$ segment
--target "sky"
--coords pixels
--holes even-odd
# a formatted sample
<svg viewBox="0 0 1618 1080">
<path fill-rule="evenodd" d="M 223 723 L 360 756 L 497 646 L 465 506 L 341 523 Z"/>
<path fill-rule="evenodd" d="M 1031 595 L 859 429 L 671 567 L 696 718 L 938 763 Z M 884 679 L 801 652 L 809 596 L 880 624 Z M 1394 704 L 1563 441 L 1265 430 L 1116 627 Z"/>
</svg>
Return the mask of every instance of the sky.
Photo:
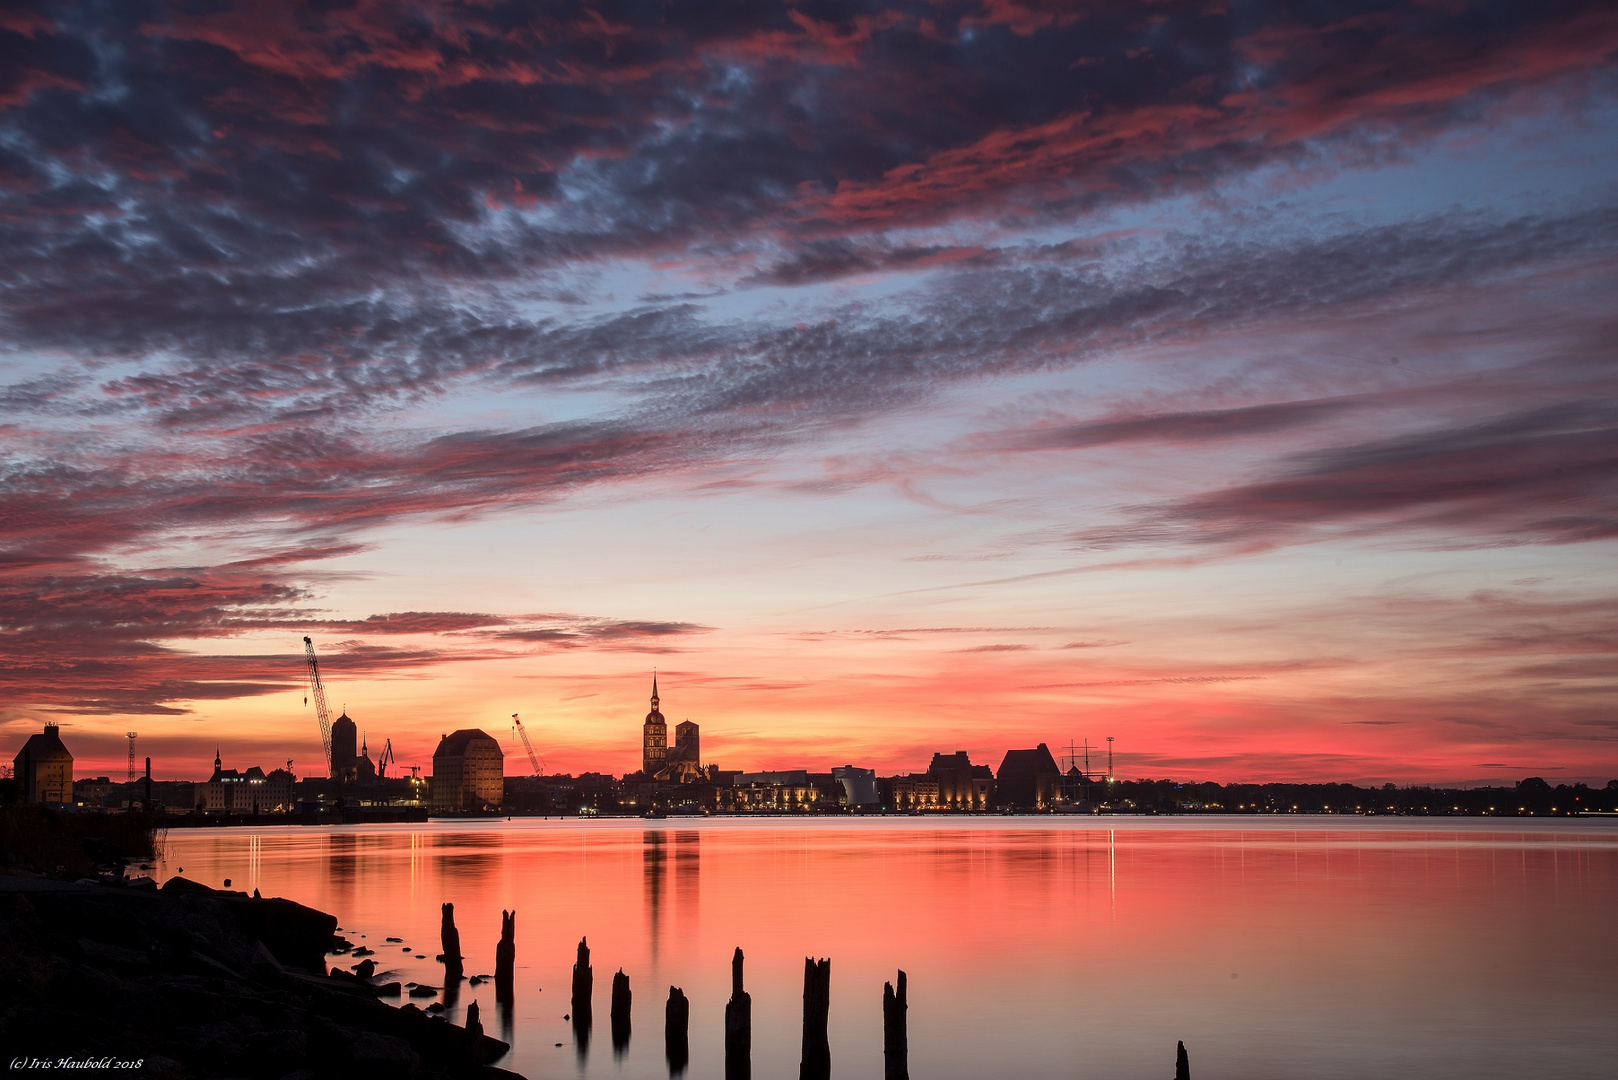
<svg viewBox="0 0 1618 1080">
<path fill-rule="evenodd" d="M 1414 783 L 1607 782 L 1618 758 L 1618 9 L 1591 3 L 631 3 L 21 3 L 0 10 L 0 742 L 59 723 L 80 775 L 123 772 L 129 730 L 161 778 L 206 775 L 217 746 L 227 766 L 325 771 L 301 643 L 313 639 L 332 706 L 426 774 L 440 734 L 480 726 L 505 744 L 508 776 L 531 772 L 509 718 L 521 714 L 548 771 L 632 771 L 655 667 L 667 717 L 701 724 L 704 758 L 725 768 L 924 770 L 934 750 L 995 764 L 1009 747 L 1113 742 L 1119 776 Z"/>
</svg>

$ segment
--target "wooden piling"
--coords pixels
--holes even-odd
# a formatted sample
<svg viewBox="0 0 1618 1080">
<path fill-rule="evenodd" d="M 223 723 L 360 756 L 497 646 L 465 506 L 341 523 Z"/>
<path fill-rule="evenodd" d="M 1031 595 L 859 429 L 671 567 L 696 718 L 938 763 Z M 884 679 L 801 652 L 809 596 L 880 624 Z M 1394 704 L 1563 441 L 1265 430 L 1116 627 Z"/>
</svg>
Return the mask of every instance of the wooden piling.
<svg viewBox="0 0 1618 1080">
<path fill-rule="evenodd" d="M 665 1044 L 667 1061 L 672 1074 L 678 1074 L 685 1069 L 689 1059 L 689 1002 L 681 988 L 670 986 L 665 1011 Z"/>
<path fill-rule="evenodd" d="M 908 1050 L 906 1021 L 907 1003 L 907 976 L 901 969 L 897 974 L 897 992 L 893 984 L 885 982 L 883 994 L 884 1058 L 884 1080 L 909 1080 L 907 1057 Z"/>
<path fill-rule="evenodd" d="M 514 997 L 514 958 L 515 954 L 514 933 L 515 911 L 506 911 L 502 910 L 501 936 L 495 952 L 495 968 L 496 1000 L 502 1002 L 511 1002 Z"/>
<path fill-rule="evenodd" d="M 732 993 L 725 1010 L 725 1080 L 751 1080 L 750 1056 L 751 1046 L 751 999 L 743 988 L 743 950 L 737 946 L 732 959 Z"/>
<path fill-rule="evenodd" d="M 479 1007 L 477 1002 L 473 1001 L 468 1005 L 464 1026 L 469 1036 L 468 1043 L 470 1062 L 474 1067 L 484 1064 L 482 1060 L 482 1044 L 484 1032 L 479 1016 Z"/>
<path fill-rule="evenodd" d="M 806 957 L 804 983 L 803 1032 L 799 1080 L 829 1080 L 831 1069 L 828 1028 L 829 1002 L 829 958 L 817 961 Z"/>
<path fill-rule="evenodd" d="M 583 1026 L 588 1027 L 592 1018 L 592 1010 L 593 974 L 590 963 L 590 954 L 586 939 L 582 937 L 577 949 L 577 958 L 572 973 L 571 1013 L 575 1027 Z"/>
<path fill-rule="evenodd" d="M 454 911 L 452 903 L 445 902 L 441 906 L 441 937 L 442 953 L 445 970 L 446 984 L 457 983 L 463 976 L 462 958 L 459 934 L 454 922 Z"/>
<path fill-rule="evenodd" d="M 1189 1070 L 1188 1055 L 1183 1041 L 1178 1041 L 1177 1046 L 1176 1057 L 1175 1080 L 1189 1080 Z"/>
<path fill-rule="evenodd" d="M 613 975 L 611 987 L 610 1023 L 613 1046 L 615 1050 L 622 1050 L 628 1046 L 631 1030 L 631 1007 L 632 997 L 627 974 L 621 968 Z"/>
</svg>

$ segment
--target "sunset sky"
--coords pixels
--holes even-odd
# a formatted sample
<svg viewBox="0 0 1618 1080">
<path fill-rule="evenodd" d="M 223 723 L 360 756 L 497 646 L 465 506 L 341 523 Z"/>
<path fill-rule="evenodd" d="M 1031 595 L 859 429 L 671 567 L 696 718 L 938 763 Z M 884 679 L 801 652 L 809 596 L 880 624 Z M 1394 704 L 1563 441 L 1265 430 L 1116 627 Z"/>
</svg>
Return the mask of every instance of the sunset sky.
<svg viewBox="0 0 1618 1080">
<path fill-rule="evenodd" d="M 6 4 L 0 23 L 0 755 L 52 720 L 82 774 L 123 772 L 128 729 L 161 778 L 205 775 L 218 743 L 229 766 L 325 771 L 300 640 L 314 638 L 332 705 L 425 772 L 440 732 L 480 726 L 506 743 L 508 775 L 529 771 L 508 719 L 520 712 L 551 771 L 634 770 L 654 665 L 668 719 L 700 722 L 705 759 L 729 768 L 924 770 L 934 749 L 997 764 L 1007 747 L 1116 738 L 1119 774 L 1184 779 L 1602 783 L 1618 774 L 1618 16 L 1610 3 L 1220 3 L 602 4 Z"/>
</svg>

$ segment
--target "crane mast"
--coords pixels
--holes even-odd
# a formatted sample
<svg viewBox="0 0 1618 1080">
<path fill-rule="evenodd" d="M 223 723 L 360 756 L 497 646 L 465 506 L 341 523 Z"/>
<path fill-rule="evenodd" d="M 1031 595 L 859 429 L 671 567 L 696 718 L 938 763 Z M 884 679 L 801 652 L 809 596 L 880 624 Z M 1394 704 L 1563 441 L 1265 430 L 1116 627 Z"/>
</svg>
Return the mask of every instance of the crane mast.
<svg viewBox="0 0 1618 1080">
<path fill-rule="evenodd" d="M 533 770 L 533 775 L 538 776 L 542 775 L 542 767 L 533 747 L 528 734 L 518 715 L 514 712 L 512 719 L 524 745 Z"/>
<path fill-rule="evenodd" d="M 332 747 L 331 722 L 322 684 L 319 676 L 318 663 L 311 638 L 307 636 L 303 639 L 306 650 L 306 663 L 311 690 L 314 699 L 322 737 L 327 766 L 327 774 L 331 775 L 332 765 Z"/>
</svg>

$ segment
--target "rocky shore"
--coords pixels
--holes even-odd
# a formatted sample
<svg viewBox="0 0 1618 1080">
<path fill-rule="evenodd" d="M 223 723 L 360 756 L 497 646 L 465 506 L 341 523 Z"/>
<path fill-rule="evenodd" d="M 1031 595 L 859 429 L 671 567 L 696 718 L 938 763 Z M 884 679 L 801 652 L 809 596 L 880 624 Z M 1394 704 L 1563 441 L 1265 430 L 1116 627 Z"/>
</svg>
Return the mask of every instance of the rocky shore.
<svg viewBox="0 0 1618 1080">
<path fill-rule="evenodd" d="M 0 1040 L 13 1070 L 26 1071 L 27 1061 L 106 1059 L 145 1075 L 184 1078 L 242 1077 L 254 1080 L 508 1078 L 518 1075 L 492 1066 L 510 1049 L 506 1043 L 423 1012 L 411 1003 L 397 1008 L 379 1000 L 379 989 L 349 972 L 326 973 L 325 959 L 337 926 L 335 917 L 290 901 L 217 890 L 176 877 L 163 884 L 109 886 L 18 876 L 0 876 Z"/>
</svg>

